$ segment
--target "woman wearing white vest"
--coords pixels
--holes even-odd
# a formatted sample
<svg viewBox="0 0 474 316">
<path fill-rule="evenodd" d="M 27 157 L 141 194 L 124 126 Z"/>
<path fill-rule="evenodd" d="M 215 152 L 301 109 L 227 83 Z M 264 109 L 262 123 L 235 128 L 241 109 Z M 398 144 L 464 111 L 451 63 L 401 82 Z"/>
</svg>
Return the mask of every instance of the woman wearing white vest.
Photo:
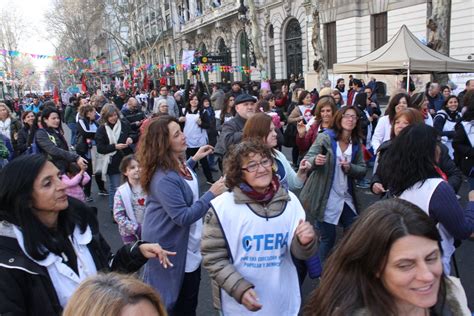
<svg viewBox="0 0 474 316">
<path fill-rule="evenodd" d="M 203 258 L 203 266 L 208 270 L 213 281 L 214 306 L 225 315 L 298 315 L 301 301 L 297 273 L 291 255 L 303 260 L 315 253 L 317 244 L 313 227 L 305 220 L 305 213 L 296 196 L 282 187 L 272 170 L 273 160 L 270 148 L 259 142 L 245 140 L 233 148 L 224 162 L 224 169 L 226 177 L 226 184 L 231 191 L 225 193 L 211 201 L 211 208 L 205 218 L 201 247 Z"/>
<path fill-rule="evenodd" d="M 454 152 L 452 144 L 452 140 L 454 136 L 455 132 L 455 126 L 461 119 L 461 114 L 458 109 L 459 101 L 457 97 L 451 94 L 446 100 L 441 110 L 439 110 L 434 118 L 433 127 L 438 130 L 441 136 L 442 141 L 448 148 L 451 159 L 454 159 Z"/>
<path fill-rule="evenodd" d="M 450 259 L 455 250 L 454 239 L 465 239 L 471 236 L 474 229 L 474 203 L 470 202 L 465 211 L 461 208 L 453 188 L 448 184 L 446 176 L 438 166 L 440 153 L 437 144 L 437 130 L 425 124 L 416 124 L 403 129 L 393 141 L 386 153 L 382 157 L 378 169 L 382 183 L 387 183 L 386 187 L 393 194 L 418 206 L 437 222 L 442 240 L 444 272 L 449 275 L 450 269 Z M 474 202 L 474 192 L 470 191 L 469 200 Z"/>
</svg>

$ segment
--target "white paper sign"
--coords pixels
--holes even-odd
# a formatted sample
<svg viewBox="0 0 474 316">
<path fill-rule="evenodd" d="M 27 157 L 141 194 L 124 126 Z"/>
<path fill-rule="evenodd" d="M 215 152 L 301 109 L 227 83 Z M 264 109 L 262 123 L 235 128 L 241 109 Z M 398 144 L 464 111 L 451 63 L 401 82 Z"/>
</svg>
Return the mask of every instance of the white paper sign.
<svg viewBox="0 0 474 316">
<path fill-rule="evenodd" d="M 194 55 L 195 51 L 193 50 L 183 50 L 182 63 L 182 64 L 189 65 L 193 62 L 194 58 Z"/>
</svg>

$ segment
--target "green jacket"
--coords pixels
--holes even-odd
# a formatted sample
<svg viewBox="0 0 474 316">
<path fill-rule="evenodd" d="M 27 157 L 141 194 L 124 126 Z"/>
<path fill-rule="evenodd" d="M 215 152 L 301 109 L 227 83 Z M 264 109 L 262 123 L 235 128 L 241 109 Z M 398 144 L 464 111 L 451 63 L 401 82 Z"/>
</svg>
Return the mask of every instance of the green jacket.
<svg viewBox="0 0 474 316">
<path fill-rule="evenodd" d="M 313 169 L 300 195 L 300 199 L 307 213 L 308 220 L 313 220 L 323 221 L 329 195 L 333 182 L 336 164 L 336 157 L 334 153 L 337 147 L 337 141 L 333 130 L 328 130 L 318 134 L 316 139 L 306 155 L 305 158 L 313 164 Z M 366 164 L 364 160 L 362 151 L 359 143 L 352 144 L 352 154 L 351 167 L 348 173 L 349 185 L 349 192 L 353 198 L 356 211 L 359 212 L 356 197 L 354 191 L 355 180 L 364 178 L 366 171 Z M 322 166 L 315 166 L 315 157 L 322 152 L 324 146 L 327 150 L 326 159 L 326 164 Z"/>
<path fill-rule="evenodd" d="M 77 107 L 67 106 L 65 113 L 64 119 L 66 124 L 75 123 L 76 123 Z"/>
</svg>

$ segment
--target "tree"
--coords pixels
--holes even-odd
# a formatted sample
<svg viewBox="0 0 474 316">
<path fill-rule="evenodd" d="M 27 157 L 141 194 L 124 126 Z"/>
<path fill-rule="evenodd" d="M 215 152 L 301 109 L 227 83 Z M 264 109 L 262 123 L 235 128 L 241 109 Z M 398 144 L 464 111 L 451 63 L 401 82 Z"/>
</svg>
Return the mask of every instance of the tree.
<svg viewBox="0 0 474 316">
<path fill-rule="evenodd" d="M 21 15 L 18 8 L 14 2 L 9 2 L 8 9 L 2 9 L 0 12 L 0 47 L 9 51 L 17 51 L 20 42 L 22 38 L 27 32 L 27 27 L 23 21 L 25 20 Z M 6 71 L 12 74 L 12 78 L 10 79 L 15 79 L 14 75 L 16 69 L 15 62 L 19 57 L 8 54 L 3 56 Z"/>
<path fill-rule="evenodd" d="M 86 59 L 93 58 L 105 50 L 105 42 L 104 33 L 101 31 L 103 22 L 105 5 L 105 0 L 54 0 L 53 5 L 51 10 L 45 14 L 46 23 L 52 35 L 51 41 L 56 48 L 56 55 Z M 58 68 L 59 62 L 55 64 L 57 71 L 76 71 L 87 68 L 90 68 L 90 64 L 81 62 L 75 63 L 66 63 L 62 62 L 62 68 Z"/>
<path fill-rule="evenodd" d="M 440 53 L 449 56 L 449 30 L 451 14 L 451 0 L 432 0 L 432 11 L 427 20 L 427 34 L 428 42 L 427 46 Z M 449 79 L 448 74 L 433 74 L 433 80 L 441 84 L 447 84 Z"/>
</svg>

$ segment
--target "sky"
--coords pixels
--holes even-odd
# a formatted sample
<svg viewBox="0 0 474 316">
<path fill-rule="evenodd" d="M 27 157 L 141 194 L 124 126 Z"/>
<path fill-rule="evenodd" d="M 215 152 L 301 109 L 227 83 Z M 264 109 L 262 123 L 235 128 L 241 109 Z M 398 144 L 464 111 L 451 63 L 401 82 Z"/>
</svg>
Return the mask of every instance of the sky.
<svg viewBox="0 0 474 316">
<path fill-rule="evenodd" d="M 29 25 L 27 32 L 23 35 L 19 44 L 19 51 L 29 53 L 47 55 L 54 55 L 55 53 L 54 46 L 47 40 L 48 34 L 43 18 L 44 14 L 52 5 L 52 0 L 0 0 L 0 8 L 8 8 L 14 6 L 18 7 L 18 11 L 21 15 L 26 23 L 25 24 Z M 38 70 L 44 70 L 47 66 L 49 62 L 48 60 L 43 60 L 33 59 L 35 65 Z"/>
</svg>

